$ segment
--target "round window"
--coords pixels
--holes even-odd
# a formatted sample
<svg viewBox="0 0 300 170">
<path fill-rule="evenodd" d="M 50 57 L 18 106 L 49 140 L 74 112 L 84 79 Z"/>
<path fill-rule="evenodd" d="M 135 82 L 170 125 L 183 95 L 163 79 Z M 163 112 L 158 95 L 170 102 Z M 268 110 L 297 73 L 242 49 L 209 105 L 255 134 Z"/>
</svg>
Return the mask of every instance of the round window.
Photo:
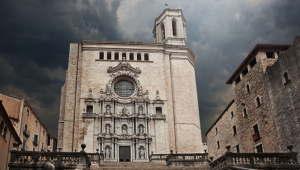
<svg viewBox="0 0 300 170">
<path fill-rule="evenodd" d="M 114 90 L 115 94 L 116 94 L 121 97 L 127 97 L 131 96 L 134 92 L 135 89 L 133 84 L 129 81 L 125 80 L 121 80 L 117 82 L 116 82 L 114 86 Z"/>
</svg>

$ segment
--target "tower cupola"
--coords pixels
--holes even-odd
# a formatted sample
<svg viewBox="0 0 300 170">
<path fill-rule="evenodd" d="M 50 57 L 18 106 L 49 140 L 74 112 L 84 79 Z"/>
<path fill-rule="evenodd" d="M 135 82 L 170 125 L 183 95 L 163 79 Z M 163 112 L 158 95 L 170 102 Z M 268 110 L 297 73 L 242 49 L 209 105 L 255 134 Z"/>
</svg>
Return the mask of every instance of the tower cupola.
<svg viewBox="0 0 300 170">
<path fill-rule="evenodd" d="M 164 43 L 172 45 L 186 45 L 187 40 L 186 37 L 186 21 L 183 15 L 183 13 L 181 9 L 171 9 L 166 6 L 166 8 L 162 13 L 162 14 L 155 19 L 154 24 L 153 34 L 155 43 Z"/>
</svg>

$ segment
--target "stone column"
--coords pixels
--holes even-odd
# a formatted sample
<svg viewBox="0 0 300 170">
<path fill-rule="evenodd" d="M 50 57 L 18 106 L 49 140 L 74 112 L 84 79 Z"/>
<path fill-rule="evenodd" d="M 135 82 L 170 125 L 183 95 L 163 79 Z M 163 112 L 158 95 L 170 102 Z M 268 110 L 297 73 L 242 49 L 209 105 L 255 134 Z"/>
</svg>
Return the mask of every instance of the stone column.
<svg viewBox="0 0 300 170">
<path fill-rule="evenodd" d="M 146 150 L 145 155 L 145 159 L 148 159 L 148 146 L 149 140 L 147 139 L 145 140 L 146 144 L 145 146 Z"/>
<path fill-rule="evenodd" d="M 132 150 L 133 159 L 136 159 L 135 151 L 136 152 L 135 150 L 137 149 L 135 147 L 136 143 L 134 138 L 132 141 L 133 145 Z"/>
</svg>

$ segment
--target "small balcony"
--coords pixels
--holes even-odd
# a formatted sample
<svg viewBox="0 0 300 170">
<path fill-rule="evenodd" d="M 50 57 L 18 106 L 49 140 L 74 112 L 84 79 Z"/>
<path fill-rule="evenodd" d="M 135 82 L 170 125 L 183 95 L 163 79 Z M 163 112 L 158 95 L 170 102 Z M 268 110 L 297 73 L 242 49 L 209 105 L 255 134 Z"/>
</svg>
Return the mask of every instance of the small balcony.
<svg viewBox="0 0 300 170">
<path fill-rule="evenodd" d="M 257 133 L 253 134 L 253 140 L 256 142 L 260 140 L 261 138 L 259 134 L 260 133 Z"/>
<path fill-rule="evenodd" d="M 33 144 L 36 146 L 38 146 L 38 140 L 33 140 Z"/>
<path fill-rule="evenodd" d="M 24 136 L 29 137 L 30 136 L 30 132 L 26 127 L 23 131 Z"/>
</svg>

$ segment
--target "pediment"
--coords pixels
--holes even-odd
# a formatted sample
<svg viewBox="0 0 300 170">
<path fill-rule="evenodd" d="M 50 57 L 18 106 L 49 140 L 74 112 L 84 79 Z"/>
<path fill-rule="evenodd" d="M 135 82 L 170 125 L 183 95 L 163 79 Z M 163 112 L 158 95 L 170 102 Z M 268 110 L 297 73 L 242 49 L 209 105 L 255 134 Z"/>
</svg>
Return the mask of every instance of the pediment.
<svg viewBox="0 0 300 170">
<path fill-rule="evenodd" d="M 141 70 L 137 67 L 135 68 L 131 66 L 128 62 L 121 62 L 116 66 L 114 67 L 110 66 L 107 70 L 108 73 L 114 73 L 120 71 L 129 71 L 136 74 L 140 74 L 141 72 Z"/>
</svg>

